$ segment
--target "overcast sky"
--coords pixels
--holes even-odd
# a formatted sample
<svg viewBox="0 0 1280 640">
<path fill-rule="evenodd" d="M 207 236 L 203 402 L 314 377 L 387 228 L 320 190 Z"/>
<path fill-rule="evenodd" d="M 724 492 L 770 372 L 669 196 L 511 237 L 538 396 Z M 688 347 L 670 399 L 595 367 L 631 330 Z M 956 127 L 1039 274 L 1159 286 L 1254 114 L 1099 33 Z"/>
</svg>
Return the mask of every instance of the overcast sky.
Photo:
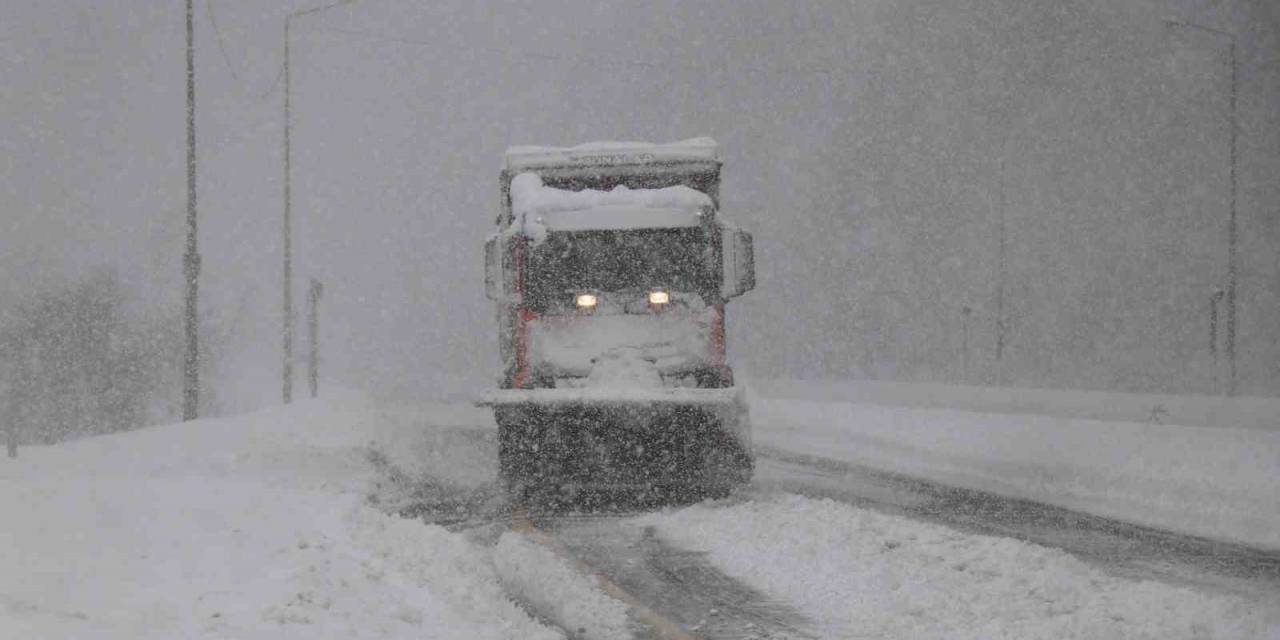
<svg viewBox="0 0 1280 640">
<path fill-rule="evenodd" d="M 312 274 L 325 281 L 324 338 L 328 371 L 352 384 L 408 393 L 490 385 L 497 363 L 493 309 L 483 295 L 480 253 L 497 207 L 497 169 L 503 149 L 512 144 L 570 144 L 597 139 L 672 140 L 709 134 L 724 148 L 724 212 L 757 234 L 760 288 L 731 309 L 730 336 L 741 369 L 758 376 L 863 377 L 1208 392 L 1217 384 L 1201 327 L 1207 292 L 1221 278 L 1221 214 L 1227 191 L 1225 44 L 1209 34 L 1168 27 L 1160 18 L 1179 18 L 1240 34 L 1242 252 L 1249 275 L 1240 331 L 1251 347 L 1244 367 L 1256 393 L 1277 393 L 1280 347 L 1266 320 L 1280 310 L 1277 215 L 1277 12 L 1272 2 L 1048 2 L 641 1 L 512 3 L 357 0 L 349 6 L 302 18 L 293 31 L 297 301 Z M 4 178 L 0 296 L 5 302 L 103 265 L 117 267 L 144 305 L 178 305 L 185 208 L 183 6 L 178 1 L 7 2 L 1 27 Z M 218 383 L 238 407 L 275 398 L 279 343 L 282 93 L 280 75 L 283 16 L 314 2 L 196 1 L 202 304 L 237 330 Z M 1005 337 L 1011 355 L 995 362 L 997 316 L 1016 312 L 1023 321 Z M 1000 223 L 1010 239 L 1002 285 L 996 245 Z M 1107 358 L 1117 348 L 1130 349 L 1127 370 Z M 1099 305 L 1099 313 L 1072 315 L 1082 299 Z M 1136 287 L 1158 293 L 1148 301 L 1120 294 Z M 1126 285 L 1106 286 L 1112 273 L 1133 271 Z M 1082 275 L 1058 289 L 1054 270 Z M 1128 212 L 1114 224 L 1103 213 Z"/>
</svg>

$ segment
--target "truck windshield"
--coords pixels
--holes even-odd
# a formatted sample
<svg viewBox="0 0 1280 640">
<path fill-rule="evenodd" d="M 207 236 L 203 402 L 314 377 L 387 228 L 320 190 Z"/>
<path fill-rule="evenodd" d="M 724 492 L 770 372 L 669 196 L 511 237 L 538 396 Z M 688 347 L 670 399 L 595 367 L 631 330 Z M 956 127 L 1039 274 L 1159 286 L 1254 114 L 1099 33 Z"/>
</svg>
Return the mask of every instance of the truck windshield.
<svg viewBox="0 0 1280 640">
<path fill-rule="evenodd" d="M 545 310 L 567 304 L 575 293 L 583 291 L 609 292 L 659 287 L 671 290 L 705 294 L 717 281 L 709 265 L 717 264 L 710 254 L 712 250 L 700 227 L 645 229 L 599 231 L 550 232 L 544 242 L 533 248 L 525 283 L 526 302 L 535 310 Z"/>
</svg>

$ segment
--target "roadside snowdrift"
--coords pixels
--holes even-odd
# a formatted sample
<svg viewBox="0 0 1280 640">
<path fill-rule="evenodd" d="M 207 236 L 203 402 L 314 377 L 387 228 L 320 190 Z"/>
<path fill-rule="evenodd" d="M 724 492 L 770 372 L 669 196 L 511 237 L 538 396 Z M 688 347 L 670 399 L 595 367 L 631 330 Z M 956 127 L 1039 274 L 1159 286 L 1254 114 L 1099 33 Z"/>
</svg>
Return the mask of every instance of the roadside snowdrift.
<svg viewBox="0 0 1280 640">
<path fill-rule="evenodd" d="M 1014 390 L 991 390 L 985 397 L 965 396 L 964 389 L 924 385 L 912 396 L 907 385 L 851 386 L 788 384 L 761 385 L 763 392 L 752 397 L 751 408 L 757 446 L 842 461 L 957 486 L 1023 498 L 1144 525 L 1272 549 L 1280 547 L 1280 401 L 1250 398 L 1235 404 L 1221 399 L 1173 399 L 1173 416 L 1156 411 L 1150 421 L 1093 420 L 1063 415 L 1132 414 L 1139 406 L 1162 407 L 1136 395 L 1030 391 L 1022 402 L 1002 394 Z M 950 402 L 960 406 L 982 407 L 985 412 L 889 406 L 894 401 L 917 406 Z M 1203 425 L 1159 424 L 1161 417 L 1186 422 L 1216 416 L 1222 421 Z M 1015 413 L 1034 409 L 1037 397 L 1054 416 Z M 1089 404 L 1102 395 L 1107 401 L 1106 407 Z M 842 392 L 857 402 L 839 401 Z"/>
<path fill-rule="evenodd" d="M 375 474 L 367 452 L 370 441 L 400 439 L 360 399 L 350 396 L 232 419 L 199 421 L 82 440 L 60 446 L 23 448 L 17 460 L 0 460 L 0 513 L 6 514 L 0 556 L 0 637 L 7 638 L 438 638 L 557 638 L 561 635 L 533 620 L 505 597 L 486 549 L 443 529 L 388 516 L 364 504 Z"/>
</svg>

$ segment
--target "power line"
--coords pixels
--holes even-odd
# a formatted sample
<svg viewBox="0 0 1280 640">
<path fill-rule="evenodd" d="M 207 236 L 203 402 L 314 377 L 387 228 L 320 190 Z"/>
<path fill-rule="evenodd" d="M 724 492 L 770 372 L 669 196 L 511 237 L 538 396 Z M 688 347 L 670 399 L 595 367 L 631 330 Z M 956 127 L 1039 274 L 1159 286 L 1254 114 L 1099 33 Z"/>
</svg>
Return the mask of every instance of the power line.
<svg viewBox="0 0 1280 640">
<path fill-rule="evenodd" d="M 284 66 L 283 61 L 279 66 L 275 79 L 269 88 L 256 98 L 260 102 L 271 96 L 280 85 L 284 75 Z"/>
<path fill-rule="evenodd" d="M 207 16 L 214 32 L 219 50 L 230 75 L 238 85 L 243 85 L 239 74 L 231 61 L 225 45 L 225 40 L 216 19 L 215 13 L 213 9 L 213 0 L 206 0 L 206 8 Z M 259 93 L 250 93 L 246 88 L 240 92 L 254 102 L 262 103 L 270 97 L 280 85 L 283 75 L 283 61 L 278 67 L 277 73 L 267 89 Z"/>
<path fill-rule="evenodd" d="M 214 31 L 219 50 L 231 76 L 238 84 L 239 77 L 230 60 L 224 45 L 224 40 L 216 20 L 212 4 L 212 0 L 206 0 L 206 12 L 211 25 Z"/>
</svg>

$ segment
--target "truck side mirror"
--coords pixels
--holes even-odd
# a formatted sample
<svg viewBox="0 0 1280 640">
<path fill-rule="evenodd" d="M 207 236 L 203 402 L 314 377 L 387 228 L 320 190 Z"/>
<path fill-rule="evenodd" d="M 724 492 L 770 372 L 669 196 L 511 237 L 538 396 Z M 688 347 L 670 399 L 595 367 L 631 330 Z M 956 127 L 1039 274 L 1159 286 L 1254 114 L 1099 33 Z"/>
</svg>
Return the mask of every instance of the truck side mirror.
<svg viewBox="0 0 1280 640">
<path fill-rule="evenodd" d="M 500 300 L 503 296 L 502 277 L 502 266 L 499 237 L 496 233 L 486 241 L 484 250 L 485 272 L 485 293 L 488 298 L 494 300 Z"/>
<path fill-rule="evenodd" d="M 725 228 L 722 243 L 724 264 L 722 290 L 722 296 L 727 299 L 739 296 L 755 288 L 753 239 L 751 233 L 735 228 Z"/>
</svg>

